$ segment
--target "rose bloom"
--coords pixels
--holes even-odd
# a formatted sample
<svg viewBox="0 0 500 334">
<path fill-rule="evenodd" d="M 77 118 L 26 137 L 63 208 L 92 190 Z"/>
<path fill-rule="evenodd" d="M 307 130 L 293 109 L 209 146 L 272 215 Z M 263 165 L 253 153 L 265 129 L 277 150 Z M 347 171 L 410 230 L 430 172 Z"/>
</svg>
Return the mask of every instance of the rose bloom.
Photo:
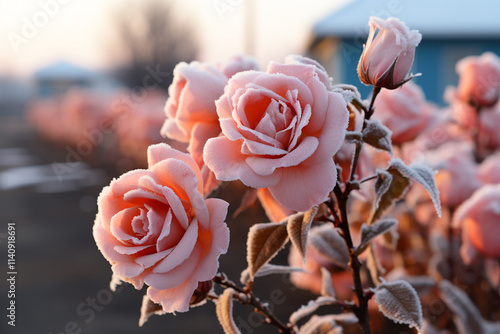
<svg viewBox="0 0 500 334">
<path fill-rule="evenodd" d="M 141 289 L 145 282 L 149 286 L 147 294 L 151 300 L 162 305 L 164 312 L 184 312 L 188 310 L 191 297 L 200 282 L 211 280 L 217 272 L 219 256 L 227 251 L 229 240 L 229 231 L 224 221 L 227 213 L 228 203 L 219 199 L 204 199 L 202 194 L 203 188 L 201 173 L 196 163 L 189 155 L 175 150 L 166 144 L 159 144 L 148 147 L 148 169 L 131 171 L 112 181 L 110 185 L 104 188 L 98 199 L 98 211 L 93 230 L 94 237 L 98 247 L 104 256 L 111 264 L 114 277 L 133 284 L 136 289 Z"/>
<path fill-rule="evenodd" d="M 500 59 L 494 54 L 490 52 L 486 52 L 479 56 L 469 56 L 459 61 L 456 65 L 456 70 L 459 75 L 459 82 L 457 90 L 457 97 L 461 100 L 472 105 L 482 106 L 491 106 L 497 102 L 500 92 Z"/>
<path fill-rule="evenodd" d="M 359 61 L 357 69 L 360 80 L 366 85 L 372 85 L 378 87 L 383 87 L 389 89 L 395 89 L 410 79 L 409 73 L 414 60 L 415 50 L 422 38 L 421 34 L 416 30 L 411 30 L 401 21 L 395 18 L 391 18 L 384 20 L 372 16 L 369 20 L 370 30 L 366 45 L 364 45 L 363 52 Z"/>
<path fill-rule="evenodd" d="M 471 198 L 464 202 L 456 211 L 453 217 L 452 223 L 454 227 L 462 229 L 462 238 L 463 244 L 461 250 L 462 257 L 466 263 L 471 263 L 477 257 L 478 253 L 486 257 L 500 258 L 500 244 L 498 241 L 498 236 L 500 232 L 500 184 L 495 185 L 486 185 L 482 187 L 473 194 Z"/>
<path fill-rule="evenodd" d="M 392 131 L 392 135 L 391 139 L 394 144 L 400 144 L 415 139 L 425 128 L 431 124 L 436 110 L 434 106 L 426 102 L 424 94 L 421 88 L 412 82 L 409 82 L 397 89 L 393 90 L 382 90 L 377 97 L 374 105 L 376 109 L 373 118 L 378 119 Z"/>
<path fill-rule="evenodd" d="M 218 179 L 224 181 L 241 180 L 245 185 L 256 188 L 268 188 L 272 196 L 282 205 L 293 211 L 306 211 L 311 207 L 324 201 L 335 185 L 337 176 L 335 164 L 332 158 L 343 143 L 348 117 L 345 100 L 342 94 L 329 91 L 321 79 L 328 76 L 320 67 L 294 58 L 288 58 L 286 64 L 270 63 L 266 72 L 249 71 L 236 74 L 229 81 L 224 93 L 216 102 L 223 136 L 210 139 L 206 143 L 203 156 L 206 164 L 215 174 Z"/>
</svg>

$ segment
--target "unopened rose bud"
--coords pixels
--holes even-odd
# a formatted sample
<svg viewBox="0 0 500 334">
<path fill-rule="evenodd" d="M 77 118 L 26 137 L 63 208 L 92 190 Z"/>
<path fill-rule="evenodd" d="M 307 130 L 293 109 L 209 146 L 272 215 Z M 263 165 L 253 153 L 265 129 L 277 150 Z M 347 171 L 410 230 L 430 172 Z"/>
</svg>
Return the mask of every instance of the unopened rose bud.
<svg viewBox="0 0 500 334">
<path fill-rule="evenodd" d="M 459 99 L 474 106 L 483 107 L 488 107 L 493 105 L 498 101 L 500 94 L 500 60 L 494 53 L 487 52 L 478 57 L 474 56 L 467 57 L 459 61 L 456 66 L 456 70 L 459 75 L 459 82 L 457 91 L 457 95 Z"/>
<path fill-rule="evenodd" d="M 390 89 L 394 89 L 400 86 L 413 77 L 409 74 L 414 58 L 416 46 L 420 43 L 422 36 L 417 30 L 411 30 L 401 21 L 395 18 L 391 18 L 384 20 L 372 16 L 369 20 L 370 30 L 366 45 L 364 47 L 357 69 L 360 80 L 365 84 Z"/>
</svg>

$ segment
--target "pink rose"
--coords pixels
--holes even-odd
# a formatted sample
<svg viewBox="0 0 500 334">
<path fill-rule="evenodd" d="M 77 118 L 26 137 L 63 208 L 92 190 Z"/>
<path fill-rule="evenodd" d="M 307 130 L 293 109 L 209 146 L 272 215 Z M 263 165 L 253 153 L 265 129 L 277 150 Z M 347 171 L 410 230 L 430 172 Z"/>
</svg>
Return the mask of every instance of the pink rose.
<svg viewBox="0 0 500 334">
<path fill-rule="evenodd" d="M 329 92 L 317 73 L 323 71 L 314 65 L 297 63 L 279 64 L 272 62 L 266 72 L 247 71 L 238 73 L 230 79 L 224 93 L 216 103 L 223 136 L 207 140 L 203 156 L 206 164 L 215 174 L 218 179 L 224 181 L 241 180 L 245 185 L 256 188 L 268 188 L 273 197 L 281 204 L 293 211 L 304 211 L 315 205 L 324 201 L 335 185 L 337 176 L 335 164 L 332 158 L 343 143 L 348 117 L 345 101 L 341 93 Z"/>
<path fill-rule="evenodd" d="M 486 52 L 479 56 L 469 56 L 459 61 L 456 65 L 456 70 L 459 75 L 459 82 L 457 90 L 457 97 L 461 100 L 472 105 L 483 106 L 491 106 L 497 102 L 500 92 L 500 59 L 494 54 L 490 52 Z"/>
<path fill-rule="evenodd" d="M 477 164 L 475 163 L 472 151 L 468 145 L 458 142 L 451 142 L 443 145 L 434 151 L 428 153 L 427 158 L 427 163 L 439 170 L 435 177 L 437 187 L 440 193 L 441 204 L 452 207 L 456 207 L 465 200 L 470 197 L 473 192 L 478 189 L 481 185 L 477 176 Z"/>
<path fill-rule="evenodd" d="M 145 282 L 148 286 L 147 295 L 155 302 L 161 304 L 165 312 L 184 312 L 188 310 L 190 300 L 199 282 L 211 280 L 217 272 L 219 256 L 227 251 L 229 240 L 229 231 L 224 221 L 226 217 L 228 203 L 219 199 L 204 199 L 202 193 L 203 185 L 200 171 L 196 163 L 189 155 L 175 150 L 165 144 L 159 144 L 148 147 L 148 169 L 131 171 L 112 181 L 110 185 L 104 188 L 98 199 L 98 212 L 93 230 L 95 240 L 104 257 L 111 263 L 114 276 L 133 285 L 140 290 Z"/>
<path fill-rule="evenodd" d="M 185 143 L 189 143 L 188 150 L 202 171 L 205 188 L 204 192 L 206 196 L 221 184 L 204 165 L 203 156 L 203 148 L 208 139 L 219 135 L 221 131 L 216 110 L 215 101 L 223 94 L 225 85 L 230 77 L 240 71 L 258 69 L 258 64 L 251 58 L 240 56 L 235 56 L 223 63 L 213 65 L 208 63 L 191 62 L 190 64 L 179 63 L 174 70 L 174 79 L 169 89 L 169 97 L 165 106 L 166 119 L 161 132 L 163 136 Z"/>
<path fill-rule="evenodd" d="M 222 94 L 228 78 L 218 69 L 213 65 L 206 63 L 201 63 L 194 61 L 189 64 L 182 62 L 177 65 L 174 70 L 174 78 L 172 83 L 169 88 L 169 97 L 165 106 L 165 112 L 167 117 L 161 131 L 162 135 L 171 139 L 190 144 L 188 150 L 200 167 L 203 163 L 201 152 L 207 139 L 216 136 L 220 133 L 220 128 L 216 111 L 215 102 Z"/>
<path fill-rule="evenodd" d="M 483 109 L 480 114 L 480 122 L 479 127 L 480 135 L 479 139 L 481 144 L 487 148 L 492 150 L 496 150 L 500 149 L 500 132 L 498 128 L 498 124 L 500 124 L 500 103 L 498 103 L 491 108 Z"/>
<path fill-rule="evenodd" d="M 366 45 L 364 45 L 364 49 L 358 64 L 358 75 L 361 81 L 366 85 L 370 85 L 392 89 L 397 88 L 410 79 L 409 72 L 413 63 L 416 48 L 420 42 L 422 37 L 420 33 L 416 30 L 411 30 L 401 21 L 395 18 L 391 18 L 384 20 L 372 16 L 369 20 L 370 30 Z"/>
<path fill-rule="evenodd" d="M 500 232 L 500 184 L 488 185 L 482 187 L 473 194 L 471 198 L 464 202 L 455 212 L 452 222 L 453 226 L 457 228 L 461 227 L 463 244 L 461 250 L 462 256 L 467 263 L 472 262 L 477 255 L 477 251 L 484 256 L 496 258 L 500 257 L 500 244 L 498 241 L 498 236 Z"/>
<path fill-rule="evenodd" d="M 392 141 L 395 145 L 415 139 L 431 122 L 436 111 L 435 107 L 425 101 L 425 97 L 421 88 L 412 82 L 408 83 L 395 90 L 382 90 L 377 97 L 375 104 L 376 111 L 373 117 L 382 121 L 392 132 Z"/>
</svg>

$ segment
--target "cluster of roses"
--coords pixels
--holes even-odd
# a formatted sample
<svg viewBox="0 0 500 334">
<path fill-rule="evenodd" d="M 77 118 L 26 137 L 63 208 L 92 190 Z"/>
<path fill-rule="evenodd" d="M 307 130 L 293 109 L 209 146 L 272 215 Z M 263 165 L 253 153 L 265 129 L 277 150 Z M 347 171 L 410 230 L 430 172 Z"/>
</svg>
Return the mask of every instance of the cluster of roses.
<svg viewBox="0 0 500 334">
<path fill-rule="evenodd" d="M 368 301 L 373 294 L 382 313 L 392 319 L 418 328 L 422 327 L 422 314 L 416 293 L 404 284 L 387 283 L 379 278 L 384 272 L 384 249 L 397 244 L 396 221 L 384 218 L 398 200 L 406 195 L 412 199 L 406 206 L 410 215 L 422 225 L 437 225 L 444 236 L 454 227 L 463 227 L 464 247 L 474 246 L 476 250 L 498 261 L 498 249 L 491 231 L 500 220 L 500 188 L 493 178 L 500 175 L 494 162 L 484 161 L 476 174 L 478 180 L 453 174 L 453 160 L 464 162 L 459 156 L 464 149 L 449 149 L 450 142 L 465 148 L 464 142 L 472 142 L 469 152 L 475 159 L 490 152 L 492 141 L 473 126 L 469 134 L 458 130 L 462 123 L 450 121 L 450 115 L 425 101 L 422 89 L 408 81 L 413 77 L 409 73 L 421 35 L 394 18 L 383 20 L 371 17 L 370 33 L 357 69 L 361 82 L 375 87 L 371 102 L 363 101 L 355 88 L 348 85 L 335 85 L 323 67 L 315 61 L 301 56 L 288 56 L 283 64 L 271 62 L 265 71 L 261 71 L 254 60 L 237 56 L 224 63 L 181 63 L 176 67 L 165 110 L 167 118 L 161 131 L 163 136 L 188 144 L 186 154 L 164 144 L 151 145 L 148 150 L 148 169 L 129 171 L 104 188 L 98 200 L 99 211 L 94 226 L 94 236 L 100 250 L 113 267 L 112 286 L 124 280 L 139 289 L 146 283 L 149 287 L 142 312 L 151 312 L 151 301 L 161 305 L 161 312 L 183 312 L 208 297 L 221 300 L 236 293 L 232 285 L 219 297 L 211 291 L 212 281 L 221 282 L 224 276 L 217 276 L 219 256 L 228 250 L 229 230 L 225 223 L 228 202 L 208 196 L 224 181 L 241 180 L 258 198 L 276 229 L 270 225 L 252 228 L 249 239 L 264 230 L 273 230 L 276 246 L 266 244 L 271 253 L 261 266 L 272 258 L 288 239 L 286 225 L 300 217 L 301 223 L 299 242 L 289 233 L 294 245 L 290 257 L 291 265 L 306 266 L 308 272 L 292 273 L 296 284 L 322 293 L 332 289 L 325 286 L 325 269 L 331 269 L 333 289 L 329 301 L 342 305 L 355 313 L 365 333 L 370 333 L 367 311 Z M 462 75 L 455 101 L 473 109 L 479 120 L 498 99 L 500 70 L 495 57 L 489 55 L 464 60 L 458 67 Z M 453 223 L 431 224 L 434 219 L 427 211 L 428 195 L 422 196 L 418 185 L 410 188 L 410 179 L 418 182 L 431 194 L 432 206 L 440 211 L 440 198 L 449 214 L 459 203 L 448 200 L 462 195 L 462 205 L 455 211 Z M 359 305 L 340 303 L 333 296 L 351 298 L 344 291 L 353 291 L 335 283 L 334 271 L 349 269 L 354 273 L 347 285 L 354 285 Z M 369 266 L 376 289 L 362 290 L 358 255 L 376 264 Z M 233 323 L 219 307 L 218 315 L 226 333 L 237 333 Z M 441 170 L 437 176 L 439 196 L 431 169 L 421 165 L 406 166 L 418 158 Z M 305 324 L 299 333 L 318 332 L 325 319 Z M 284 326 L 263 311 L 283 332 L 296 333 L 295 323 Z M 324 246 L 338 246 L 337 238 L 344 249 L 331 256 Z M 249 263 L 250 275 L 256 274 L 255 263 Z M 479 89 L 471 80 L 488 83 Z M 488 57 L 486 75 L 482 71 L 484 59 Z M 383 234 L 386 241 L 377 243 L 375 237 Z M 331 221 L 312 227 L 311 221 Z M 451 291 L 445 281 L 442 292 Z M 283 239 L 276 231 L 285 228 Z M 393 260 L 387 267 L 398 269 Z M 315 282 L 315 273 L 324 276 Z"/>
<path fill-rule="evenodd" d="M 148 146 L 163 140 L 159 132 L 164 121 L 163 108 L 166 94 L 159 89 L 142 91 L 140 94 L 126 89 L 122 89 L 108 93 L 98 93 L 94 91 L 77 88 L 73 88 L 62 94 L 48 98 L 35 99 L 28 107 L 26 117 L 32 127 L 44 138 L 58 145 L 66 147 L 68 151 L 73 153 L 72 160 L 85 158 L 101 149 L 101 158 L 109 157 L 108 163 L 116 163 L 121 160 L 127 167 L 145 165 L 144 152 Z M 116 147 L 120 148 L 117 155 Z"/>
</svg>

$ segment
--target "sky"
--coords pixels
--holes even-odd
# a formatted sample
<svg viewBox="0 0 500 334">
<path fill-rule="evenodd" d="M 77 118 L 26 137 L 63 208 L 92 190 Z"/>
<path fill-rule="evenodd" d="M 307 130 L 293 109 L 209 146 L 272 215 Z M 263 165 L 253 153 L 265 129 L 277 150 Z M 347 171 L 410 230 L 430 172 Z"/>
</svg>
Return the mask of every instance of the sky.
<svg viewBox="0 0 500 334">
<path fill-rule="evenodd" d="M 110 55 L 116 46 L 114 40 L 112 20 L 112 13 L 119 7 L 126 6 L 129 0 L 0 0 L 0 75 L 14 75 L 29 76 L 36 70 L 59 60 L 66 60 L 85 67 L 105 69 L 117 62 L 116 57 Z M 281 61 L 287 54 L 302 52 L 312 34 L 312 24 L 350 0 L 172 0 L 179 21 L 191 25 L 195 31 L 200 48 L 199 61 L 218 61 L 238 53 L 252 54 L 263 66 L 270 60 Z"/>
</svg>

